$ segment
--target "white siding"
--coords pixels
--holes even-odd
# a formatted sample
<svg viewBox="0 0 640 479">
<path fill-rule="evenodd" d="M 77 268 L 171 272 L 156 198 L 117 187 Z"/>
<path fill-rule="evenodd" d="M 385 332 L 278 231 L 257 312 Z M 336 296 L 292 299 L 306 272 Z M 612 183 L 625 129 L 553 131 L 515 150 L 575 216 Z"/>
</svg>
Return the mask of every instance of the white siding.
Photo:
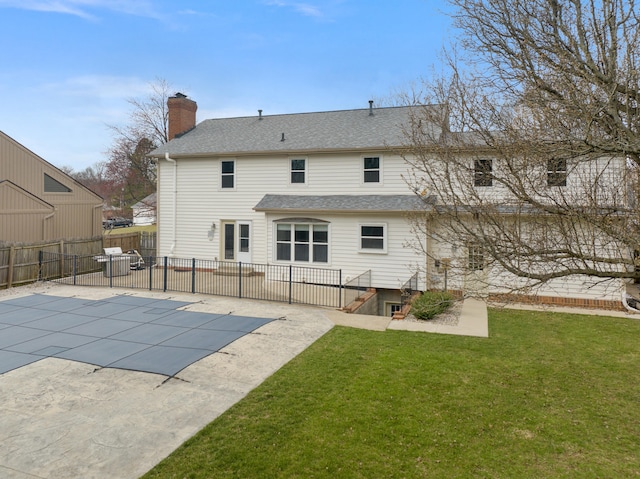
<svg viewBox="0 0 640 479">
<path fill-rule="evenodd" d="M 342 270 L 343 281 L 347 281 L 369 270 L 372 270 L 372 286 L 380 288 L 399 289 L 418 269 L 422 269 L 424 256 L 404 244 L 411 234 L 409 222 L 400 214 L 391 215 L 373 214 L 364 215 L 344 214 L 314 214 L 311 218 L 329 222 L 329 263 L 293 263 L 297 265 L 307 265 L 311 267 L 323 267 Z M 382 224 L 386 225 L 387 243 L 386 253 L 360 251 L 360 224 Z M 268 263 L 280 264 L 276 259 L 274 225 L 273 221 L 290 217 L 292 215 L 270 214 L 267 218 L 268 231 L 267 235 Z"/>
<path fill-rule="evenodd" d="M 291 217 L 309 217 L 329 222 L 329 263 L 308 265 L 314 267 L 324 267 L 343 270 L 343 282 L 371 269 L 373 287 L 398 289 L 415 271 L 420 271 L 420 287 L 425 288 L 425 256 L 408 245 L 417 238 L 404 214 L 318 212 L 294 213 L 257 212 L 253 209 L 265 194 L 324 195 L 412 194 L 402 177 L 407 175 L 407 165 L 401 157 L 380 152 L 376 153 L 288 155 L 177 159 L 177 166 L 163 159 L 159 160 L 158 203 L 158 250 L 160 255 L 211 260 L 223 259 L 221 248 L 222 221 L 252 221 L 251 247 L 253 263 L 276 263 L 274 245 L 273 220 Z M 539 295 L 619 300 L 622 283 L 613 281 L 596 285 L 585 277 L 573 277 L 555 281 L 537 291 Z M 448 275 L 448 289 L 465 288 L 466 248 L 460 245 L 455 248 L 431 240 L 429 247 L 430 253 L 437 258 L 449 257 L 452 261 L 452 268 Z M 366 253 L 359 251 L 359 224 L 386 224 L 387 253 Z M 367 184 L 363 181 L 363 156 L 381 156 L 381 184 Z M 220 185 L 220 165 L 223 160 L 235 160 L 235 189 L 222 189 Z M 306 158 L 306 184 L 290 184 L 290 162 L 292 158 Z M 443 274 L 435 270 L 432 259 L 426 269 L 430 277 L 429 287 L 440 289 L 443 285 Z M 506 278 L 500 272 L 487 270 L 486 277 L 492 286 L 486 289 L 488 293 L 499 292 L 498 283 Z M 174 172 L 177 172 L 177 198 L 173 193 Z M 521 281 L 513 277 L 510 284 Z"/>
<path fill-rule="evenodd" d="M 402 177 L 407 168 L 402 157 L 379 153 L 365 156 L 381 156 L 382 184 L 366 184 L 362 183 L 363 159 L 362 154 L 285 155 L 270 157 L 253 157 L 178 159 L 176 169 L 171 162 L 159 160 L 158 206 L 159 242 L 159 254 L 186 258 L 221 259 L 221 221 L 252 221 L 252 261 L 256 263 L 273 263 L 273 233 L 265 213 L 252 210 L 265 194 L 320 195 L 351 194 L 355 195 L 378 194 L 411 194 Z M 305 213 L 305 217 L 310 216 L 331 221 L 330 264 L 310 265 L 344 270 L 343 277 L 353 277 L 369 269 L 373 269 L 373 284 L 378 287 L 397 288 L 413 274 L 416 265 L 422 262 L 416 252 L 404 246 L 410 231 L 409 223 L 400 214 L 386 215 L 371 215 L 335 214 L 331 216 Z M 359 238 L 359 222 L 387 224 L 387 254 L 366 253 L 358 252 Z M 307 158 L 307 184 L 290 184 L 290 158 Z M 220 161 L 235 159 L 235 189 L 220 188 Z M 175 249 L 170 251 L 174 241 L 172 224 L 174 212 L 173 171 L 177 171 L 177 203 Z M 277 214 L 278 218 L 302 215 L 296 214 Z M 214 234 L 210 235 L 211 225 L 215 225 Z"/>
</svg>

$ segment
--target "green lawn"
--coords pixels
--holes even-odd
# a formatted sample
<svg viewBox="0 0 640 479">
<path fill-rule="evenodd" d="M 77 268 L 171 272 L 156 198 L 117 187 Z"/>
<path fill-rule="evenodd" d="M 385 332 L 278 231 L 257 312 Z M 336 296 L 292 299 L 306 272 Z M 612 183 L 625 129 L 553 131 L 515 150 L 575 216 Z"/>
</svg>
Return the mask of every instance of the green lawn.
<svg viewBox="0 0 640 479">
<path fill-rule="evenodd" d="M 336 327 L 143 477 L 147 478 L 472 478 L 627 478 L 640 476 L 640 323 L 635 320 L 560 314 L 502 310 L 489 310 L 490 339 L 395 331 L 378 332 Z"/>
</svg>

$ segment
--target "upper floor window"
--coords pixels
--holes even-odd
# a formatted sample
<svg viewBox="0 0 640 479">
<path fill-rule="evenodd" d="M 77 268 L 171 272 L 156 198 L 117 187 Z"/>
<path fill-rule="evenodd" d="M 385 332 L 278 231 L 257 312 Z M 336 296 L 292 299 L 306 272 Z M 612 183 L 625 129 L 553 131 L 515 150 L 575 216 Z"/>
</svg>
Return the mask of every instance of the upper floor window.
<svg viewBox="0 0 640 479">
<path fill-rule="evenodd" d="M 492 159 L 478 159 L 474 161 L 474 186 L 484 187 L 488 187 L 493 185 L 492 163 Z"/>
<path fill-rule="evenodd" d="M 382 253 L 386 252 L 386 224 L 362 224 L 360 227 L 360 251 L 365 252 L 373 252 Z"/>
<path fill-rule="evenodd" d="M 547 160 L 547 186 L 566 186 L 567 176 L 567 164 L 566 159 L 554 159 Z"/>
<path fill-rule="evenodd" d="M 221 188 L 231 189 L 235 188 L 235 160 L 226 160 L 221 162 Z"/>
<path fill-rule="evenodd" d="M 364 157 L 363 160 L 363 167 L 364 175 L 363 177 L 364 183 L 380 183 L 380 176 L 381 171 L 380 164 L 380 157 Z"/>
<path fill-rule="evenodd" d="M 291 184 L 306 184 L 306 159 L 290 159 L 290 180 Z"/>
<path fill-rule="evenodd" d="M 51 193 L 70 193 L 72 190 L 60 182 L 56 180 L 47 174 L 45 172 L 44 177 L 44 192 Z"/>
</svg>

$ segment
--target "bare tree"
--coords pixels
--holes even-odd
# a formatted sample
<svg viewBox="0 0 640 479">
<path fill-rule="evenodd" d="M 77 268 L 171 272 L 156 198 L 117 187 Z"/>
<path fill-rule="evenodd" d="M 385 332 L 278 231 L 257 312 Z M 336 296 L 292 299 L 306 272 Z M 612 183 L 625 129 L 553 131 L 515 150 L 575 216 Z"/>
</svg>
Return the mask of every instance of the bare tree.
<svg viewBox="0 0 640 479">
<path fill-rule="evenodd" d="M 114 133 L 114 139 L 112 147 L 108 150 L 107 175 L 117 186 L 117 191 L 122 195 L 119 199 L 130 205 L 141 200 L 154 191 L 156 187 L 156 173 L 155 164 L 145 155 L 168 140 L 168 114 L 167 101 L 171 93 L 171 86 L 165 79 L 158 79 L 150 85 L 150 92 L 148 96 L 142 99 L 136 98 L 127 99 L 132 108 L 128 123 L 124 126 L 108 125 Z"/>
<path fill-rule="evenodd" d="M 620 278 L 640 279 L 640 273 L 634 263 L 634 251 L 639 250 L 640 235 L 634 189 L 640 164 L 640 117 L 638 113 L 640 90 L 640 29 L 635 0 L 448 0 L 455 7 L 454 22 L 459 29 L 461 50 L 447 53 L 448 75 L 424 83 L 421 103 L 441 106 L 415 107 L 413 117 L 406 129 L 407 143 L 406 157 L 415 171 L 406 179 L 414 190 L 425 198 L 427 217 L 416 218 L 416 227 L 432 241 L 426 252 L 439 268 L 441 257 L 459 256 L 450 266 L 464 276 L 474 276 L 505 292 L 529 291 L 579 275 L 590 278 L 588 285 Z M 406 100 L 415 105 L 414 95 Z"/>
<path fill-rule="evenodd" d="M 113 186 L 112 182 L 106 178 L 106 162 L 97 162 L 92 166 L 88 166 L 83 170 L 76 172 L 70 167 L 62 167 L 61 169 L 85 186 L 102 197 L 107 198 L 112 194 Z"/>
</svg>

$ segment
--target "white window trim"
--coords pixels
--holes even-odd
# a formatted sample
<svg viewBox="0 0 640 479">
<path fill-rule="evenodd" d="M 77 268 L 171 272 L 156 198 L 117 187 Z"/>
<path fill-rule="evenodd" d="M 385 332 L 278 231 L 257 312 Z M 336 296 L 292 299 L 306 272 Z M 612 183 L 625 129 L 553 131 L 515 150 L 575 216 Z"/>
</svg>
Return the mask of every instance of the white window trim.
<svg viewBox="0 0 640 479">
<path fill-rule="evenodd" d="M 486 269 L 486 255 L 484 247 L 479 244 L 469 244 L 467 248 L 467 270 L 472 272 L 477 271 L 482 271 Z"/>
<path fill-rule="evenodd" d="M 388 227 L 387 223 L 372 223 L 364 222 L 358 224 L 357 236 L 358 242 L 358 252 L 366 254 L 387 254 L 388 238 Z M 362 248 L 362 227 L 383 227 L 383 249 Z"/>
<path fill-rule="evenodd" d="M 289 173 L 289 185 L 295 187 L 299 187 L 306 186 L 308 183 L 309 161 L 307 157 L 298 156 L 294 157 L 288 157 L 289 167 L 288 169 Z M 296 183 L 292 182 L 292 173 L 295 171 L 299 171 L 297 172 L 304 171 L 304 182 L 300 183 Z M 304 160 L 305 164 L 305 169 L 303 170 L 292 170 L 292 160 Z"/>
<path fill-rule="evenodd" d="M 365 187 L 369 186 L 374 187 L 383 185 L 383 177 L 384 179 L 383 168 L 384 160 L 382 155 L 374 154 L 369 155 L 362 155 L 360 158 L 360 179 L 361 185 L 365 186 Z M 379 182 L 365 182 L 365 171 L 364 164 L 365 158 L 378 158 L 379 162 L 379 166 L 378 170 L 379 174 Z M 366 171 L 371 171 L 370 169 Z"/>
<path fill-rule="evenodd" d="M 332 251 L 331 246 L 331 223 L 319 222 L 320 223 L 292 222 L 281 221 L 274 220 L 272 223 L 272 233 L 273 241 L 272 256 L 274 264 L 293 265 L 309 265 L 314 266 L 314 265 L 326 267 L 331 265 L 331 255 Z M 279 243 L 277 239 L 277 225 L 288 225 L 292 226 L 291 233 L 291 242 L 290 240 L 291 249 L 290 254 L 292 258 L 295 256 L 295 225 L 305 225 L 310 227 L 309 257 L 309 261 L 295 261 L 294 259 L 286 260 L 279 260 L 277 257 L 277 248 Z M 327 262 L 313 262 L 313 237 L 312 230 L 314 225 L 323 225 L 327 226 Z"/>
<path fill-rule="evenodd" d="M 568 183 L 568 176 L 569 170 L 568 163 L 566 159 L 555 159 L 560 161 L 564 160 L 564 165 L 554 165 L 555 169 L 551 168 L 551 160 L 547 160 L 547 188 L 565 188 Z M 551 175 L 563 176 L 563 181 L 558 183 L 559 182 L 549 182 Z M 564 169 L 561 169 L 560 166 L 564 166 Z"/>
<path fill-rule="evenodd" d="M 496 163 L 495 158 L 475 158 L 473 160 L 472 169 L 473 173 L 472 182 L 474 188 L 492 188 L 496 186 L 495 178 L 494 174 Z M 487 178 L 487 176 L 483 176 L 477 177 L 478 172 L 482 173 L 482 171 L 476 169 L 476 162 L 483 162 L 488 160 L 491 168 Z M 485 181 L 489 180 L 491 183 L 490 185 L 482 184 L 477 184 L 477 179 L 481 179 Z M 485 175 L 487 174 L 485 171 Z"/>
<path fill-rule="evenodd" d="M 237 162 L 235 158 L 226 158 L 220 160 L 219 167 L 219 176 L 218 185 L 220 191 L 232 191 L 236 190 L 237 186 L 238 175 L 237 166 Z M 222 167 L 223 162 L 232 162 L 234 167 L 233 178 L 234 182 L 232 188 L 222 186 L 222 180 L 223 176 Z M 223 174 L 228 175 L 229 174 Z"/>
</svg>

